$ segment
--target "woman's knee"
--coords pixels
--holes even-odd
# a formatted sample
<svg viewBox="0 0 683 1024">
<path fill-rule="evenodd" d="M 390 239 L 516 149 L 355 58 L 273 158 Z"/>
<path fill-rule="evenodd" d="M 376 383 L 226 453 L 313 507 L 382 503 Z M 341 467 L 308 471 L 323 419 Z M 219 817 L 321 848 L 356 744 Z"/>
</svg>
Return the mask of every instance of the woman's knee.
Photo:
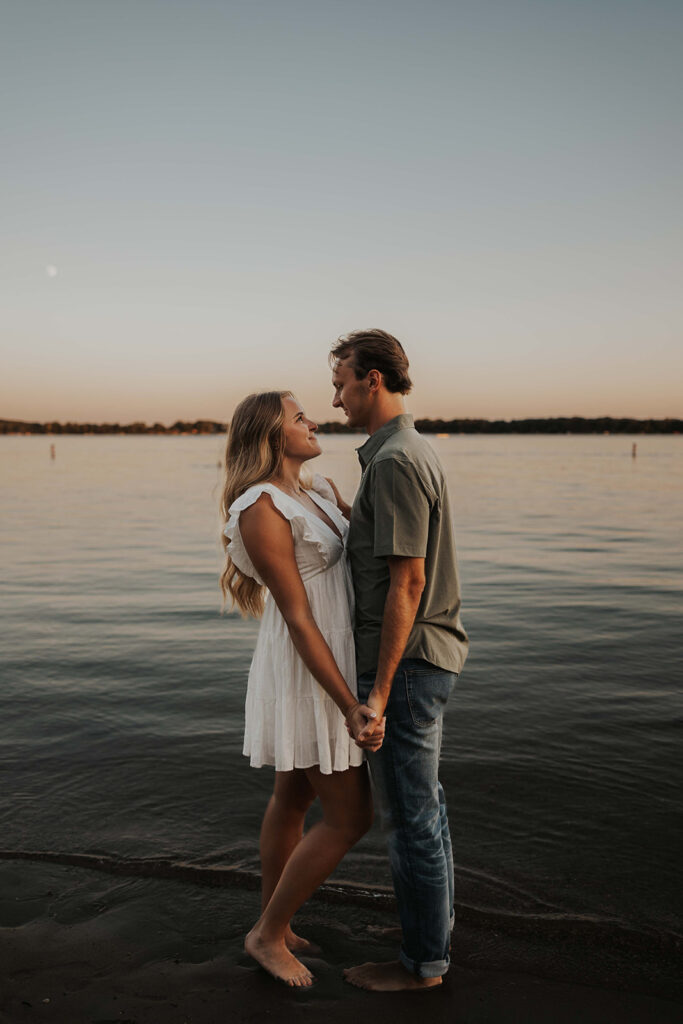
<svg viewBox="0 0 683 1024">
<path fill-rule="evenodd" d="M 304 819 L 313 801 L 305 797 L 289 794 L 284 794 L 273 793 L 270 800 L 270 805 L 271 813 L 281 820 L 300 819 Z"/>
<path fill-rule="evenodd" d="M 370 786 L 366 766 L 349 768 L 346 772 L 324 775 L 317 769 L 310 769 L 309 779 L 320 797 L 323 813 L 323 819 L 327 825 L 343 836 L 348 847 L 354 845 L 371 827 L 373 819 L 373 807 Z"/>
<path fill-rule="evenodd" d="M 288 815 L 305 815 L 315 800 L 315 793 L 304 773 L 295 772 L 289 773 L 277 773 L 271 801 L 273 807 L 278 813 Z"/>
<path fill-rule="evenodd" d="M 368 799 L 358 803 L 350 812 L 342 815 L 325 816 L 328 823 L 344 834 L 347 844 L 349 848 L 356 844 L 370 829 L 374 819 L 372 800 Z"/>
</svg>

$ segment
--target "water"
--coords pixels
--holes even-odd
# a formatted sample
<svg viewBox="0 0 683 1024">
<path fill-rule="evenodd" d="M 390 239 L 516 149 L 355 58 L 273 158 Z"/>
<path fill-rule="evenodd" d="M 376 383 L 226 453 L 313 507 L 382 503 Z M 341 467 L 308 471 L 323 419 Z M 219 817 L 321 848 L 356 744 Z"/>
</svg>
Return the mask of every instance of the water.
<svg viewBox="0 0 683 1024">
<path fill-rule="evenodd" d="M 455 848 L 458 902 L 495 913 L 593 915 L 664 935 L 679 926 L 681 678 L 680 647 L 683 576 L 682 534 L 683 444 L 679 437 L 640 437 L 635 461 L 626 437 L 459 436 L 433 440 L 446 467 L 453 498 L 463 585 L 463 619 L 472 639 L 471 654 L 446 715 L 443 768 Z M 4 850 L 103 855 L 118 863 L 147 857 L 256 870 L 258 827 L 272 781 L 271 769 L 252 770 L 241 755 L 243 692 L 258 624 L 219 612 L 217 577 L 222 561 L 218 539 L 221 439 L 213 437 L 63 437 L 0 437 L 2 488 L 2 681 L 0 685 L 0 845 Z M 336 876 L 363 885 L 389 884 L 382 834 L 375 830 L 346 859 Z M 327 436 L 316 468 L 333 477 L 349 497 L 357 479 L 353 437 Z"/>
</svg>

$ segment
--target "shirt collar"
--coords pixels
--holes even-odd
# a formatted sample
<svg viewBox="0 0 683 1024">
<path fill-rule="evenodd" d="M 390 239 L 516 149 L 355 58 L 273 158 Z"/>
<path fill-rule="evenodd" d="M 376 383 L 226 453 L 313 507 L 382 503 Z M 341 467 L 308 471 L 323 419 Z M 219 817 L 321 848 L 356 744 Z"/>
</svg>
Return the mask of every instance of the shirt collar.
<svg viewBox="0 0 683 1024">
<path fill-rule="evenodd" d="M 389 437 L 399 430 L 414 427 L 414 419 L 412 414 L 404 413 L 393 418 L 372 434 L 360 448 L 356 449 L 361 466 L 363 471 L 379 451 Z"/>
</svg>

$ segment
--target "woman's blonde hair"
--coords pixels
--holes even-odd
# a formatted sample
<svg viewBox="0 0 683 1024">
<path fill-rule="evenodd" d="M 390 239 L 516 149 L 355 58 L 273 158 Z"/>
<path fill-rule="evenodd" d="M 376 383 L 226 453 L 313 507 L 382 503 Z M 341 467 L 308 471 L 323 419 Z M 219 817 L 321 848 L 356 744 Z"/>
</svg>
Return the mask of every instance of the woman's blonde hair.
<svg viewBox="0 0 683 1024">
<path fill-rule="evenodd" d="M 284 453 L 284 413 L 283 398 L 294 397 L 290 391 L 270 391 L 248 395 L 237 407 L 229 425 L 225 459 L 225 481 L 221 504 L 223 523 L 227 522 L 231 504 L 252 485 L 278 477 L 282 469 Z M 231 561 L 229 548 L 230 542 L 223 532 L 222 540 L 226 555 L 226 565 L 220 579 L 224 602 L 230 597 L 233 606 L 237 605 L 243 615 L 261 616 L 264 606 L 265 588 L 254 579 L 243 575 Z"/>
</svg>

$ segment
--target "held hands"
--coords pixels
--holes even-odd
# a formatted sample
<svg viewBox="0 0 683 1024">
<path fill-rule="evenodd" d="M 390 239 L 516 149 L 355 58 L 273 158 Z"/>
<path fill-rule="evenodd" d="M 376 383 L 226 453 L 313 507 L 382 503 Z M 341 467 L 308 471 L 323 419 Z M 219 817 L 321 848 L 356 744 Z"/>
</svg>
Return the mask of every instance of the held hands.
<svg viewBox="0 0 683 1024">
<path fill-rule="evenodd" d="M 347 730 L 354 740 L 359 748 L 376 752 L 381 746 L 384 738 L 386 717 L 379 718 L 376 711 L 367 705 L 356 703 L 347 713 L 345 720 Z"/>
</svg>

